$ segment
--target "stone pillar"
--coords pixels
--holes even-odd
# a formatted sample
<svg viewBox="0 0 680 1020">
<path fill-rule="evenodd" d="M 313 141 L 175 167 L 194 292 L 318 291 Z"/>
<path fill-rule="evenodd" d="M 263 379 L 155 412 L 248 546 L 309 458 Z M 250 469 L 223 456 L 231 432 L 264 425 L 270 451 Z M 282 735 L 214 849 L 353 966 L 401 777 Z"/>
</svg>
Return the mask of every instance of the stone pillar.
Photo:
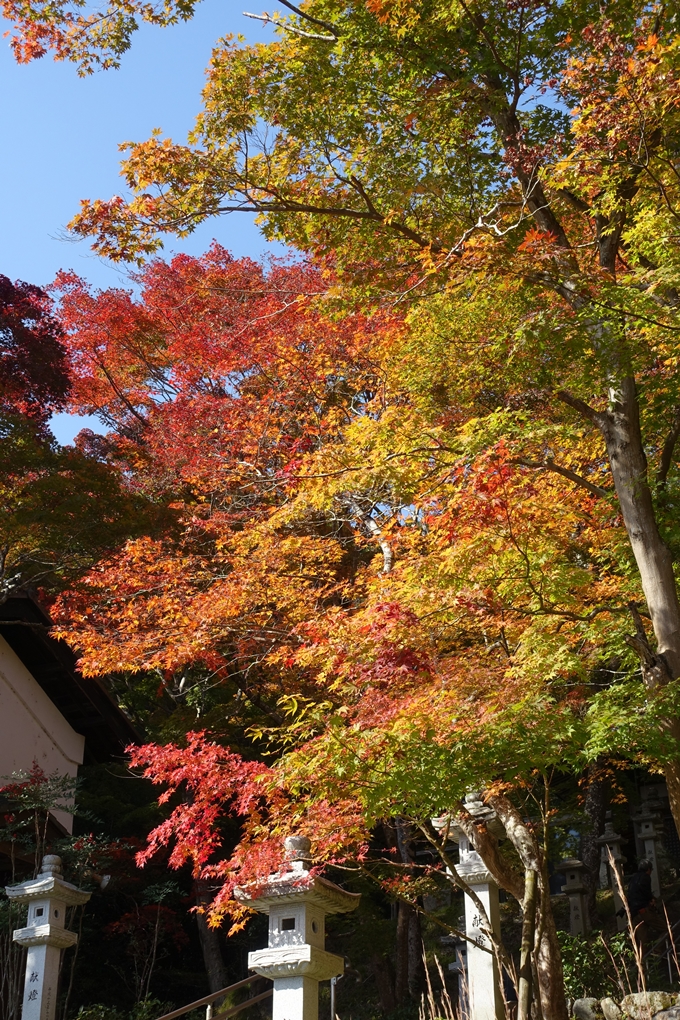
<svg viewBox="0 0 680 1020">
<path fill-rule="evenodd" d="M 470 1020 L 503 1020 L 505 1013 L 499 965 L 495 958 L 490 939 L 483 929 L 487 927 L 487 923 L 474 900 L 465 893 L 465 932 L 468 937 L 465 955 L 466 961 L 468 1002 L 465 1004 Z M 499 907 L 499 889 L 481 858 L 462 829 L 457 826 L 451 826 L 451 837 L 457 841 L 459 849 L 458 871 L 475 893 L 483 905 L 490 929 L 496 935 L 501 935 L 501 913 Z M 487 824 L 501 825 L 491 811 L 479 802 L 479 814 L 483 813 Z M 466 806 L 473 814 L 478 802 L 472 797 L 468 797 Z"/>
<path fill-rule="evenodd" d="M 653 895 L 658 898 L 661 893 L 657 840 L 661 839 L 663 835 L 663 830 L 660 824 L 660 816 L 657 803 L 651 800 L 643 801 L 640 808 L 631 815 L 635 828 L 636 837 L 641 844 L 644 858 L 648 859 L 652 865 L 651 881 Z"/>
<path fill-rule="evenodd" d="M 78 936 L 65 928 L 66 907 L 87 903 L 92 894 L 78 889 L 61 878 L 61 858 L 48 854 L 43 860 L 41 871 L 37 878 L 5 889 L 9 899 L 19 904 L 28 904 L 27 926 L 14 931 L 13 940 L 28 948 L 22 1015 L 22 1020 L 54 1020 L 56 1011 L 60 957 L 62 950 L 77 943 Z"/>
<path fill-rule="evenodd" d="M 500 972 L 490 938 L 482 930 L 487 924 L 474 900 L 466 893 L 464 897 L 465 915 L 464 921 L 467 938 L 465 956 L 467 995 L 466 1010 L 470 1020 L 503 1020 L 505 1013 Z M 499 890 L 491 874 L 463 831 L 448 815 L 430 819 L 434 827 L 440 834 L 447 833 L 449 838 L 458 843 L 459 851 L 458 872 L 482 903 L 487 916 L 489 927 L 495 936 L 500 937 Z M 491 807 L 485 804 L 477 793 L 471 792 L 465 796 L 465 806 L 474 819 L 485 822 L 490 831 L 500 839 L 505 835 L 504 827 Z M 463 954 L 457 954 L 457 964 L 459 969 Z"/>
<path fill-rule="evenodd" d="M 361 895 L 347 892 L 328 880 L 311 874 L 307 867 L 310 842 L 306 837 L 289 837 L 285 842 L 291 869 L 272 875 L 262 887 L 236 890 L 235 895 L 244 904 L 269 915 L 268 948 L 249 953 L 248 964 L 250 969 L 273 980 L 274 987 L 272 1020 L 318 1020 L 318 983 L 343 974 L 344 964 L 343 958 L 325 951 L 325 915 L 353 911 L 358 905 Z"/>
<path fill-rule="evenodd" d="M 467 944 L 467 977 L 469 1000 L 469 1013 L 471 1020 L 503 1020 L 505 1014 L 499 968 L 490 938 L 483 931 L 487 926 L 478 906 L 470 896 L 465 893 L 465 932 L 469 940 Z M 496 935 L 500 935 L 499 889 L 493 878 L 486 868 L 481 858 L 471 845 L 465 835 L 461 833 L 459 837 L 459 858 L 458 871 L 482 902 L 492 931 Z"/>
<path fill-rule="evenodd" d="M 608 820 L 605 824 L 604 834 L 596 840 L 601 848 L 601 888 L 607 888 L 611 887 L 618 930 L 627 930 L 627 920 L 624 904 L 619 889 L 619 882 L 624 889 L 623 869 L 626 859 L 622 853 L 621 846 L 624 841 L 621 835 L 615 832 L 612 822 Z M 621 909 L 625 912 L 619 916 Z"/>
<path fill-rule="evenodd" d="M 568 859 L 560 862 L 557 869 L 565 874 L 565 883 L 563 891 L 569 898 L 570 906 L 570 930 L 572 935 L 587 934 L 590 929 L 587 905 L 587 888 L 582 879 L 583 863 L 577 859 Z"/>
</svg>

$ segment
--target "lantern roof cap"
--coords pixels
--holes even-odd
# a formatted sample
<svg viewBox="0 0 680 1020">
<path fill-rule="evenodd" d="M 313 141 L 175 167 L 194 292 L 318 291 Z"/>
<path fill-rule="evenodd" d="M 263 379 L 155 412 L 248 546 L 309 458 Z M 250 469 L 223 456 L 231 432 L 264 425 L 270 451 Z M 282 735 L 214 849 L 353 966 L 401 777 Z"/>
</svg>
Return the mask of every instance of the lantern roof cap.
<svg viewBox="0 0 680 1020">
<path fill-rule="evenodd" d="M 348 892 L 336 884 L 305 869 L 300 860 L 292 863 L 292 870 L 271 875 L 262 883 L 249 883 L 247 887 L 235 889 L 234 895 L 239 902 L 260 912 L 268 913 L 273 906 L 303 902 L 316 906 L 328 914 L 347 913 L 357 909 L 362 894 Z"/>
<path fill-rule="evenodd" d="M 61 858 L 54 855 L 46 855 L 43 859 L 41 871 L 37 877 L 20 884 L 5 887 L 8 898 L 17 903 L 27 903 L 33 900 L 49 898 L 57 899 L 69 906 L 84 904 L 90 899 L 91 893 L 80 889 L 64 880 L 61 876 Z"/>
</svg>

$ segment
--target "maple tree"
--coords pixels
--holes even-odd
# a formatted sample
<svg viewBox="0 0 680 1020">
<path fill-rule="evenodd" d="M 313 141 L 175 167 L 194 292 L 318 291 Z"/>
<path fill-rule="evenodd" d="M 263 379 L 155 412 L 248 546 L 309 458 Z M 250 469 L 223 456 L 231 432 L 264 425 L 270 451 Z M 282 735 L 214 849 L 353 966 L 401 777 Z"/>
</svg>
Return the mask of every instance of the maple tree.
<svg viewBox="0 0 680 1020">
<path fill-rule="evenodd" d="M 124 258 L 157 248 L 159 231 L 186 232 L 204 217 L 233 208 L 260 212 L 266 231 L 315 251 L 332 251 L 343 267 L 376 263 L 375 239 L 382 238 L 379 273 L 410 288 L 444 277 L 488 292 L 503 280 L 521 280 L 515 328 L 528 338 L 522 346 L 537 357 L 533 385 L 566 417 L 578 414 L 604 445 L 665 668 L 647 656 L 646 675 L 675 674 L 680 615 L 669 553 L 660 533 L 644 461 L 644 448 L 657 449 L 663 483 L 675 433 L 672 371 L 649 374 L 673 343 L 674 177 L 672 150 L 677 94 L 673 13 L 623 4 L 604 14 L 586 4 L 552 7 L 428 5 L 406 12 L 398 3 L 339 8 L 330 3 L 311 7 L 280 23 L 278 42 L 251 48 L 230 43 L 215 55 L 193 146 L 174 145 L 157 137 L 133 147 L 123 169 L 135 198 L 86 204 L 74 229 L 93 236 L 100 251 Z M 60 57 L 95 61 L 110 47 L 124 49 L 135 24 L 127 8 L 112 7 L 96 18 L 64 5 L 48 9 L 27 3 L 12 12 L 28 56 L 41 32 Z M 140 16 L 161 21 L 191 16 L 193 5 L 157 9 L 143 5 Z M 641 413 L 650 434 L 646 443 L 636 437 Z"/>
<path fill-rule="evenodd" d="M 172 866 L 192 862 L 197 879 L 222 881 L 212 915 L 234 910 L 233 889 L 282 865 L 281 836 L 294 828 L 310 833 L 319 861 L 366 860 L 373 827 L 393 817 L 432 843 L 448 868 L 448 853 L 429 825 L 429 818 L 454 813 L 457 824 L 465 824 L 503 887 L 522 900 L 525 877 L 502 862 L 490 833 L 468 812 L 462 798 L 477 783 L 514 833 L 526 870 L 541 875 L 539 978 L 544 1004 L 560 1015 L 564 1001 L 542 837 L 521 821 L 522 791 L 546 785 L 550 770 L 582 769 L 602 757 L 663 764 L 676 755 L 676 744 L 659 723 L 676 712 L 677 687 L 670 683 L 650 699 L 635 676 L 626 605 L 638 590 L 621 521 L 599 492 L 600 476 L 591 471 L 590 489 L 535 465 L 536 428 L 524 411 L 461 419 L 471 384 L 466 345 L 442 344 L 436 316 L 448 314 L 445 297 L 409 325 L 393 313 L 350 314 L 330 298 L 328 275 L 306 264 L 274 267 L 269 273 L 214 246 L 204 257 L 154 261 L 139 274 L 140 297 L 121 290 L 93 293 L 72 274 L 60 277 L 60 314 L 75 370 L 72 400 L 78 409 L 108 417 L 110 435 L 86 440 L 145 492 L 172 503 L 179 523 L 161 536 L 135 539 L 83 577 L 57 604 L 61 633 L 79 650 L 86 675 L 112 671 L 155 676 L 161 689 L 199 715 L 226 742 L 245 726 L 281 760 L 268 766 L 197 733 L 184 742 L 135 750 L 132 761 L 170 794 L 180 788 L 191 793 L 152 836 L 144 860 L 173 840 Z M 578 467 L 591 451 L 581 428 L 543 418 L 543 436 L 561 443 L 562 463 Z M 245 833 L 234 854 L 219 861 L 225 812 L 242 818 Z M 460 400 L 455 415 L 423 377 L 422 360 Z M 488 358 L 506 356 L 501 314 L 498 347 Z M 550 809 L 538 829 L 550 827 Z"/>
<path fill-rule="evenodd" d="M 437 747 L 452 774 L 452 740 L 468 781 L 526 783 L 533 771 L 562 759 L 578 768 L 599 755 L 626 754 L 664 769 L 676 822 L 680 822 L 676 694 L 680 662 L 680 608 L 675 584 L 678 414 L 677 369 L 677 48 L 675 9 L 631 4 L 383 3 L 347 5 L 315 0 L 285 17 L 262 15 L 279 26 L 276 42 L 252 48 L 228 41 L 213 56 L 202 114 L 189 146 L 158 137 L 131 147 L 123 168 L 132 198 L 86 202 L 73 227 L 106 255 L 135 260 L 157 251 L 162 233 L 187 233 L 201 220 L 224 211 L 256 211 L 266 232 L 330 262 L 346 294 L 410 307 L 408 326 L 376 360 L 393 366 L 398 385 L 362 388 L 361 413 L 354 408 L 312 448 L 287 449 L 272 473 L 293 462 L 276 494 L 248 507 L 248 527 L 222 519 L 230 570 L 225 603 L 215 599 L 212 568 L 188 543 L 183 559 L 145 541 L 85 581 L 85 594 L 66 603 L 67 633 L 83 649 L 86 668 L 177 669 L 199 657 L 218 670 L 224 634 L 241 639 L 237 654 L 272 671 L 292 718 L 281 739 L 299 743 L 282 761 L 302 774 L 298 791 L 325 804 L 324 782 L 341 793 L 348 775 L 369 819 L 408 805 L 418 754 L 437 777 Z M 18 55 L 29 58 L 51 46 L 85 68 L 117 60 L 135 26 L 130 5 L 113 4 L 96 18 L 71 6 L 4 5 L 19 27 Z M 438 731 L 442 660 L 463 704 L 475 704 L 475 729 Z M 407 638 L 395 647 L 373 633 L 372 616 L 396 602 Z M 358 558 L 349 588 L 341 567 L 348 546 L 382 550 L 382 566 Z M 109 581 L 132 588 L 143 624 L 105 594 Z M 193 6 L 137 7 L 139 15 L 162 23 L 191 15 Z M 276 583 L 297 559 L 315 567 L 314 585 Z M 541 991 L 558 1017 L 559 978 L 546 974 Z M 452 808 L 422 794 L 411 816 Z M 134 399 L 127 409 L 127 439 L 146 416 Z M 469 648 L 487 650 L 483 678 L 469 667 Z M 367 780 L 373 760 L 394 785 Z M 110 640 L 95 651 L 94 634 L 109 628 Z M 234 450 L 220 449 L 218 459 L 232 466 Z M 262 630 L 265 576 L 268 644 Z M 149 579 L 166 595 L 146 596 Z M 254 445 L 247 415 L 238 424 Z M 424 691 L 421 716 L 412 682 Z M 463 792 L 450 781 L 448 801 Z"/>
<path fill-rule="evenodd" d="M 61 328 L 51 313 L 50 301 L 46 293 L 33 285 L 19 282 L 14 285 L 6 276 L 0 276 L 0 412 L 7 428 L 10 420 L 22 416 L 39 425 L 44 425 L 49 415 L 64 406 L 69 388 L 69 377 L 66 351 L 61 340 Z"/>
<path fill-rule="evenodd" d="M 521 406 L 539 419 L 528 460 L 537 470 L 558 472 L 604 500 L 617 500 L 639 576 L 639 603 L 646 606 L 655 640 L 652 648 L 640 618 L 633 636 L 648 688 L 674 681 L 680 669 L 680 611 L 673 570 L 673 452 L 678 433 L 675 375 L 675 230 L 677 181 L 674 158 L 678 89 L 674 9 L 622 3 L 603 10 L 592 5 L 427 3 L 415 8 L 392 2 L 340 6 L 330 0 L 294 9 L 290 17 L 262 16 L 279 28 L 276 42 L 251 48 L 229 41 L 215 53 L 192 145 L 179 145 L 158 136 L 132 147 L 122 169 L 133 198 L 86 202 L 73 227 L 105 254 L 132 259 L 157 249 L 162 232 L 185 233 L 206 217 L 229 210 L 258 212 L 266 232 L 318 254 L 332 254 L 345 282 L 356 281 L 378 292 L 418 298 L 439 287 L 447 288 L 447 331 L 462 317 L 476 332 L 468 379 L 476 391 L 466 413 L 486 414 L 485 400 L 505 408 L 511 432 L 513 411 Z M 135 26 L 128 10 L 113 4 L 97 19 L 65 4 L 53 9 L 27 3 L 11 8 L 26 58 L 40 41 L 84 66 L 122 52 Z M 503 298 L 506 359 L 487 358 L 489 338 L 483 311 Z M 580 426 L 592 455 L 574 466 L 561 460 L 563 434 Z M 139 6 L 140 16 L 162 22 L 192 15 L 191 4 L 166 7 Z M 680 765 L 669 760 L 665 767 L 674 813 L 680 822 Z M 648 476 L 647 457 L 655 458 L 655 479 Z M 546 421 L 556 425 L 547 442 Z"/>
<path fill-rule="evenodd" d="M 179 517 L 177 532 L 133 541 L 108 564 L 100 564 L 63 603 L 69 636 L 83 652 L 83 672 L 154 669 L 169 675 L 199 659 L 218 672 L 232 662 L 248 674 L 289 629 L 342 589 L 342 564 L 352 537 L 331 532 L 325 520 L 311 511 L 298 527 L 270 524 L 271 512 L 287 501 L 287 485 L 304 451 L 323 443 L 333 443 L 351 406 L 359 406 L 380 382 L 368 351 L 389 324 L 389 316 L 323 317 L 313 303 L 321 288 L 319 273 L 306 266 L 274 267 L 269 275 L 249 260 L 233 260 L 217 245 L 201 260 L 178 255 L 170 264 L 154 263 L 141 273 L 142 298 L 137 302 L 124 290 L 91 295 L 81 280 L 62 276 L 61 316 L 74 357 L 74 404 L 108 418 L 116 429 L 105 441 L 91 439 L 108 459 L 130 472 L 142 492 L 168 501 Z M 111 626 L 118 612 L 117 628 L 127 636 L 115 647 L 92 638 L 97 630 Z"/>
<path fill-rule="evenodd" d="M 0 600 L 18 591 L 41 586 L 47 591 L 60 588 L 131 533 L 151 530 L 158 511 L 145 500 L 122 486 L 118 473 L 113 468 L 76 447 L 59 448 L 49 430 L 49 416 L 66 406 L 70 389 L 70 365 L 61 327 L 52 312 L 52 300 L 44 290 L 0 276 L 0 497 L 3 513 L 0 531 Z"/>
</svg>

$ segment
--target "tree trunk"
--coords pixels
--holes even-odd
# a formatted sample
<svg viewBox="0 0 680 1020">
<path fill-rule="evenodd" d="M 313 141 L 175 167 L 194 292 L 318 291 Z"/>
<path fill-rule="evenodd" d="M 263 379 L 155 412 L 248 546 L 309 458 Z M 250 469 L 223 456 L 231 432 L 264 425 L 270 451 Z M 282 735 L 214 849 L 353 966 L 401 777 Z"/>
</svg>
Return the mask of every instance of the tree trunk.
<svg viewBox="0 0 680 1020">
<path fill-rule="evenodd" d="M 396 1010 L 397 1003 L 395 995 L 394 978 L 390 960 L 384 955 L 376 954 L 371 957 L 370 965 L 377 988 L 381 1008 L 386 1014 Z"/>
<path fill-rule="evenodd" d="M 517 1020 L 530 1020 L 530 1014 L 532 994 L 532 959 L 535 935 L 536 906 L 538 883 L 538 875 L 534 869 L 525 869 L 525 893 L 523 907 L 523 915 L 519 977 Z"/>
<path fill-rule="evenodd" d="M 640 428 L 639 409 L 634 376 L 627 376 L 611 394 L 611 410 L 596 415 L 596 421 L 604 438 L 623 520 L 640 575 L 641 582 L 657 645 L 656 654 L 645 648 L 644 632 L 631 641 L 641 658 L 643 679 L 650 689 L 680 676 L 680 608 L 671 553 L 659 534 L 648 477 L 647 464 Z M 665 772 L 670 804 L 676 825 L 680 829 L 680 761 L 676 760 L 665 766 Z M 680 724 L 675 720 L 668 720 L 668 729 L 676 739 L 680 737 Z"/>
<path fill-rule="evenodd" d="M 560 949 L 552 910 L 547 872 L 540 848 L 533 832 L 526 824 L 519 812 L 509 799 L 503 795 L 488 796 L 488 802 L 495 810 L 505 829 L 506 834 L 515 848 L 525 869 L 532 869 L 538 873 L 540 898 L 537 931 L 537 944 L 534 950 L 534 959 L 541 1010 L 544 1017 L 554 1020 L 568 1020 L 568 1014 Z M 507 872 L 505 868 L 496 874 L 495 867 L 497 863 L 494 852 L 487 859 L 482 848 L 485 841 L 481 840 L 474 845 L 501 888 L 509 888 L 503 883 Z M 522 903 L 526 898 L 525 881 L 520 876 L 522 895 L 518 897 Z M 519 885 L 513 876 L 512 885 L 516 891 Z"/>
<path fill-rule="evenodd" d="M 209 927 L 205 913 L 197 913 L 196 916 L 200 943 L 210 992 L 216 992 L 227 986 L 229 982 L 226 968 L 222 954 L 218 930 Z M 210 902 L 212 898 L 210 890 L 206 882 L 198 879 L 195 883 L 195 896 L 197 906 L 204 906 Z"/>
<path fill-rule="evenodd" d="M 414 909 L 409 919 L 408 936 L 408 989 L 410 998 L 418 1003 L 425 988 L 425 975 L 423 955 L 423 944 L 420 918 L 418 911 Z"/>
<path fill-rule="evenodd" d="M 409 936 L 410 918 L 414 912 L 413 908 L 409 903 L 399 900 L 397 910 L 396 953 L 395 980 L 395 996 L 397 1005 L 402 1005 L 408 997 L 409 985 Z"/>
<path fill-rule="evenodd" d="M 675 580 L 671 553 L 659 534 L 647 472 L 647 463 L 642 441 L 635 381 L 632 376 L 627 376 L 612 394 L 612 409 L 598 415 L 600 428 L 605 440 L 615 486 L 624 523 L 638 568 L 657 643 L 657 654 L 666 668 L 669 679 L 680 676 L 680 607 Z"/>
<path fill-rule="evenodd" d="M 540 1000 L 541 1013 L 546 1020 L 568 1020 L 568 1015 L 561 954 L 554 918 L 550 902 L 550 893 L 546 875 L 539 875 L 540 888 L 540 914 L 538 928 L 540 934 L 534 956 Z"/>
<path fill-rule="evenodd" d="M 596 764 L 589 767 L 586 773 L 586 790 L 584 802 L 585 823 L 580 840 L 580 857 L 587 870 L 585 877 L 588 885 L 587 906 L 591 928 L 598 928 L 597 907 L 596 897 L 599 880 L 601 849 L 596 839 L 603 834 L 607 804 L 608 782 L 598 776 L 599 768 Z"/>
</svg>

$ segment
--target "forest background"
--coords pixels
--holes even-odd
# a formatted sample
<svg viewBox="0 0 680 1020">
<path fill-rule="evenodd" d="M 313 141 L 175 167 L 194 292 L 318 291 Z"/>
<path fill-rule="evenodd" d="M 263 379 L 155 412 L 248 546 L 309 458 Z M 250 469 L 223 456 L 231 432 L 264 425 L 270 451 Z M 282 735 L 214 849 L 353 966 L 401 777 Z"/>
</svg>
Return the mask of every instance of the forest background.
<svg viewBox="0 0 680 1020">
<path fill-rule="evenodd" d="M 278 29 L 275 42 L 251 47 L 225 39 L 213 54 L 197 128 L 185 146 L 158 136 L 128 147 L 123 170 L 128 196 L 84 202 L 71 228 L 108 258 L 138 264 L 134 290 L 94 291 L 72 273 L 60 274 L 48 295 L 4 283 L 3 424 L 4 592 L 39 589 L 86 676 L 102 676 L 155 742 L 131 751 L 131 763 L 158 786 L 169 809 L 139 859 L 185 868 L 214 891 L 210 922 L 245 923 L 233 889 L 282 865 L 282 836 L 292 831 L 310 835 L 317 864 L 354 869 L 396 901 L 396 973 L 382 1005 L 418 992 L 418 921 L 423 895 L 443 882 L 465 889 L 450 852 L 451 825 L 465 829 L 500 885 L 522 910 L 533 963 L 518 975 L 502 943 L 496 946 L 502 968 L 554 1020 L 567 1016 L 562 956 L 550 896 L 549 869 L 559 843 L 558 806 L 585 811 L 586 857 L 628 768 L 663 773 L 677 825 L 680 821 L 678 537 L 676 443 L 680 435 L 677 375 L 678 68 L 675 8 L 630 4 L 485 3 L 315 2 L 260 16 Z M 162 25 L 192 17 L 193 5 L 117 5 L 101 10 L 4 0 L 19 61 L 54 52 L 86 73 L 118 63 L 140 18 Z M 264 233 L 297 248 L 299 260 L 262 266 L 213 246 L 203 257 L 158 258 L 162 234 L 186 235 L 211 216 L 228 212 L 257 212 Z M 46 429 L 47 414 L 61 407 L 100 417 L 108 434 L 82 432 L 73 448 L 56 448 Z M 505 825 L 506 847 L 464 798 L 473 789 Z"/>
</svg>

